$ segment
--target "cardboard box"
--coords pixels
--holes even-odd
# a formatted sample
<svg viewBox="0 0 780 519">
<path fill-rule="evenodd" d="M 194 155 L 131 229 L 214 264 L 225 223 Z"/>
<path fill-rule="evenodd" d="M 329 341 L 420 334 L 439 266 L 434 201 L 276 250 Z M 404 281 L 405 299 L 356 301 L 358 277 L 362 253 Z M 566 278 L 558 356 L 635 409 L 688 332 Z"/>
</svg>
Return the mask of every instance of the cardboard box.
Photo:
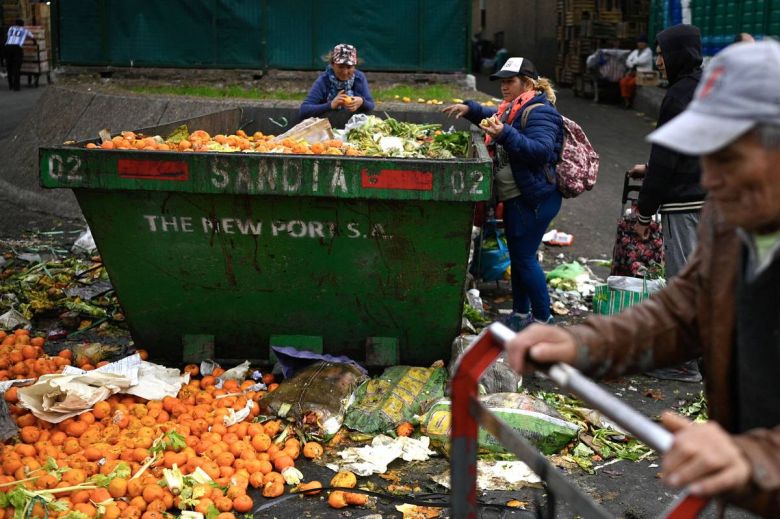
<svg viewBox="0 0 780 519">
<path fill-rule="evenodd" d="M 637 71 L 636 76 L 636 84 L 639 86 L 657 86 L 660 81 L 660 75 L 658 71 Z"/>
</svg>

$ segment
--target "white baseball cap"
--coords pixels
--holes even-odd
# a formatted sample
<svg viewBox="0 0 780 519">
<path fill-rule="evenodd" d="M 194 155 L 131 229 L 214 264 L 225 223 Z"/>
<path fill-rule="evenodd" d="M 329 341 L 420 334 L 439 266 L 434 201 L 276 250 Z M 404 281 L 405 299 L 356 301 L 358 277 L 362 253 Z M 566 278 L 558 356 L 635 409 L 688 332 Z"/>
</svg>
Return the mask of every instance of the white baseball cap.
<svg viewBox="0 0 780 519">
<path fill-rule="evenodd" d="M 764 123 L 780 125 L 780 43 L 772 39 L 755 43 L 736 43 L 726 48 L 710 61 L 696 90 L 693 100 L 683 112 L 648 136 L 649 141 L 688 155 L 702 155 L 711 153 L 724 147 L 758 125 Z"/>
<path fill-rule="evenodd" d="M 538 79 L 539 75 L 534 64 L 529 59 L 521 57 L 511 57 L 506 61 L 501 70 L 491 75 L 489 80 L 493 81 L 499 79 L 508 78 L 522 75 L 534 79 Z"/>
</svg>

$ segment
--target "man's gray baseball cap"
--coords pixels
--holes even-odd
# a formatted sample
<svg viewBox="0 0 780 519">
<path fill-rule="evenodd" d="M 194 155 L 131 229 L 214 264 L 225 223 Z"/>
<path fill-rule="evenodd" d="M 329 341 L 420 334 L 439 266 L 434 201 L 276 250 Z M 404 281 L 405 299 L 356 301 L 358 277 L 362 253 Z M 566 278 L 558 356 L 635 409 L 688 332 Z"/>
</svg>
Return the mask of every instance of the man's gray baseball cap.
<svg viewBox="0 0 780 519">
<path fill-rule="evenodd" d="M 737 43 L 726 48 L 710 61 L 696 90 L 693 100 L 683 112 L 648 136 L 649 141 L 688 155 L 699 155 L 708 154 L 725 147 L 759 124 L 780 125 L 780 43 L 772 40 L 755 43 Z"/>
</svg>

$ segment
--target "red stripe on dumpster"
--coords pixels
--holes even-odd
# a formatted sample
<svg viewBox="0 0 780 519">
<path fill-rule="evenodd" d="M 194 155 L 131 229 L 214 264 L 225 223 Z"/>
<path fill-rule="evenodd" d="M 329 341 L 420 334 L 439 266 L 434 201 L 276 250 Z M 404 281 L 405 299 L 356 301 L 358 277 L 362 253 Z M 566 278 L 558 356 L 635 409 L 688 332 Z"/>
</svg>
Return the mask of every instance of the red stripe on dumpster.
<svg viewBox="0 0 780 519">
<path fill-rule="evenodd" d="M 404 190 L 431 191 L 433 188 L 433 176 L 432 172 L 428 172 L 408 170 L 396 170 L 384 169 L 377 172 L 369 172 L 363 168 L 361 177 L 362 187 L 370 189 L 387 189 Z"/>
<path fill-rule="evenodd" d="M 117 164 L 117 170 L 120 178 L 137 179 L 167 180 L 176 181 L 185 181 L 189 180 L 189 173 L 188 164 L 183 161 L 166 161 L 144 160 L 120 159 Z"/>
</svg>

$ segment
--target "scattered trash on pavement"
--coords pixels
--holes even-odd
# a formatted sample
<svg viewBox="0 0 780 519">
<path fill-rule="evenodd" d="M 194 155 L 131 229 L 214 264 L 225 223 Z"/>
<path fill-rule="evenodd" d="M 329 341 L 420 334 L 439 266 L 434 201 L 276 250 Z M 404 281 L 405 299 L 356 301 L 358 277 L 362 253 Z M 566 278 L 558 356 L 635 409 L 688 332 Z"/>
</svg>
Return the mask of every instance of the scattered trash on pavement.
<svg viewBox="0 0 780 519">
<path fill-rule="evenodd" d="M 292 378 L 301 369 L 317 362 L 325 362 L 345 364 L 351 365 L 364 374 L 368 374 L 367 370 L 357 362 L 346 356 L 338 356 L 316 353 L 311 351 L 289 347 L 271 345 L 271 349 L 276 355 L 283 376 L 286 379 Z"/>
<path fill-rule="evenodd" d="M 477 465 L 477 487 L 481 492 L 499 490 L 506 491 L 517 490 L 524 487 L 541 487 L 542 480 L 524 462 L 515 460 L 505 461 L 500 460 L 496 461 L 478 460 Z M 450 490 L 450 471 L 431 477 L 434 481 Z"/>
<path fill-rule="evenodd" d="M 572 245 L 574 239 L 573 235 L 553 229 L 544 234 L 542 238 L 542 242 L 547 245 L 556 246 L 568 246 Z"/>
<path fill-rule="evenodd" d="M 11 309 L 6 312 L 0 316 L 0 328 L 9 330 L 14 329 L 20 327 L 25 327 L 30 326 L 30 321 L 14 309 Z"/>
<path fill-rule="evenodd" d="M 479 390 L 480 394 L 487 394 L 511 392 L 517 392 L 521 388 L 523 378 L 506 363 L 506 354 L 504 352 L 484 373 L 479 382 Z M 458 359 L 469 345 L 476 339 L 476 335 L 462 335 L 455 338 L 452 345 L 451 362 L 449 368 L 450 375 L 454 374 L 454 370 Z"/>
<path fill-rule="evenodd" d="M 349 408 L 344 419 L 344 425 L 351 429 L 367 433 L 375 433 L 392 431 L 399 425 L 426 411 L 433 403 L 443 397 L 447 380 L 447 371 L 442 368 L 428 368 L 405 366 L 393 366 L 386 369 L 379 377 L 368 380 L 359 386 L 355 393 L 355 401 Z"/>
<path fill-rule="evenodd" d="M 546 278 L 550 286 L 554 288 L 560 288 L 564 290 L 577 290 L 579 283 L 585 282 L 589 279 L 588 270 L 576 261 L 571 263 L 566 263 L 559 265 L 554 269 L 546 274 Z"/>
<path fill-rule="evenodd" d="M 436 519 L 441 517 L 442 508 L 421 506 L 410 504 L 404 504 L 400 505 L 396 505 L 395 509 L 403 514 L 403 519 Z M 360 519 L 366 519 L 365 517 Z"/>
<path fill-rule="evenodd" d="M 283 381 L 275 391 L 269 393 L 259 401 L 261 408 L 283 418 L 293 418 L 302 426 L 307 429 L 321 430 L 325 435 L 334 435 L 341 427 L 345 413 L 352 399 L 355 390 L 366 378 L 363 372 L 352 365 L 339 363 L 318 362 L 299 371 L 293 378 Z"/>
<path fill-rule="evenodd" d="M 227 380 L 231 380 L 242 381 L 246 379 L 250 371 L 250 361 L 244 361 L 244 362 L 234 367 L 227 370 L 216 378 L 223 382 Z"/>
<path fill-rule="evenodd" d="M 579 427 L 563 418 L 557 411 L 543 401 L 529 394 L 519 393 L 498 393 L 480 397 L 482 404 L 525 437 L 545 454 L 557 453 L 576 437 Z M 421 431 L 445 449 L 449 447 L 449 442 L 451 423 L 450 400 L 442 399 L 431 407 L 431 408 L 421 420 Z M 484 452 L 506 452 L 503 446 L 491 435 L 480 428 L 478 435 L 478 445 Z"/>
<path fill-rule="evenodd" d="M 85 412 L 92 408 L 96 403 L 103 401 L 112 395 L 130 387 L 132 383 L 131 379 L 127 376 L 110 373 L 86 372 L 82 374 L 65 375 L 61 374 L 42 375 L 36 383 L 30 386 L 20 388 L 17 393 L 20 403 L 38 418 L 47 422 L 56 424 Z"/>
<path fill-rule="evenodd" d="M 371 444 L 360 447 L 351 447 L 337 453 L 342 459 L 340 470 L 349 470 L 360 476 L 366 476 L 376 473 L 380 474 L 386 472 L 389 464 L 399 458 L 405 461 L 425 461 L 437 453 L 429 449 L 430 443 L 430 438 L 423 436 L 416 439 L 402 436 L 394 438 L 384 435 L 377 435 L 372 439 Z"/>
<path fill-rule="evenodd" d="M 484 315 L 484 305 L 483 301 L 480 296 L 480 293 L 478 289 L 473 288 L 466 291 L 466 299 L 469 305 L 476 310 L 479 314 Z"/>
<path fill-rule="evenodd" d="M 87 258 L 78 258 L 74 256 L 64 258 L 51 254 L 5 253 L 5 262 L 0 273 L 0 311 L 13 309 L 29 321 L 34 317 L 61 313 L 70 311 L 75 312 L 76 318 L 66 327 L 75 328 L 81 324 L 80 316 L 87 320 L 102 318 L 117 322 L 123 321 L 124 317 L 99 257 Z M 14 327 L 0 323 L 0 327 L 10 329 Z"/>
<path fill-rule="evenodd" d="M 88 227 L 76 240 L 73 245 L 71 251 L 76 254 L 83 254 L 90 255 L 96 252 L 97 248 L 90 229 Z"/>
</svg>

